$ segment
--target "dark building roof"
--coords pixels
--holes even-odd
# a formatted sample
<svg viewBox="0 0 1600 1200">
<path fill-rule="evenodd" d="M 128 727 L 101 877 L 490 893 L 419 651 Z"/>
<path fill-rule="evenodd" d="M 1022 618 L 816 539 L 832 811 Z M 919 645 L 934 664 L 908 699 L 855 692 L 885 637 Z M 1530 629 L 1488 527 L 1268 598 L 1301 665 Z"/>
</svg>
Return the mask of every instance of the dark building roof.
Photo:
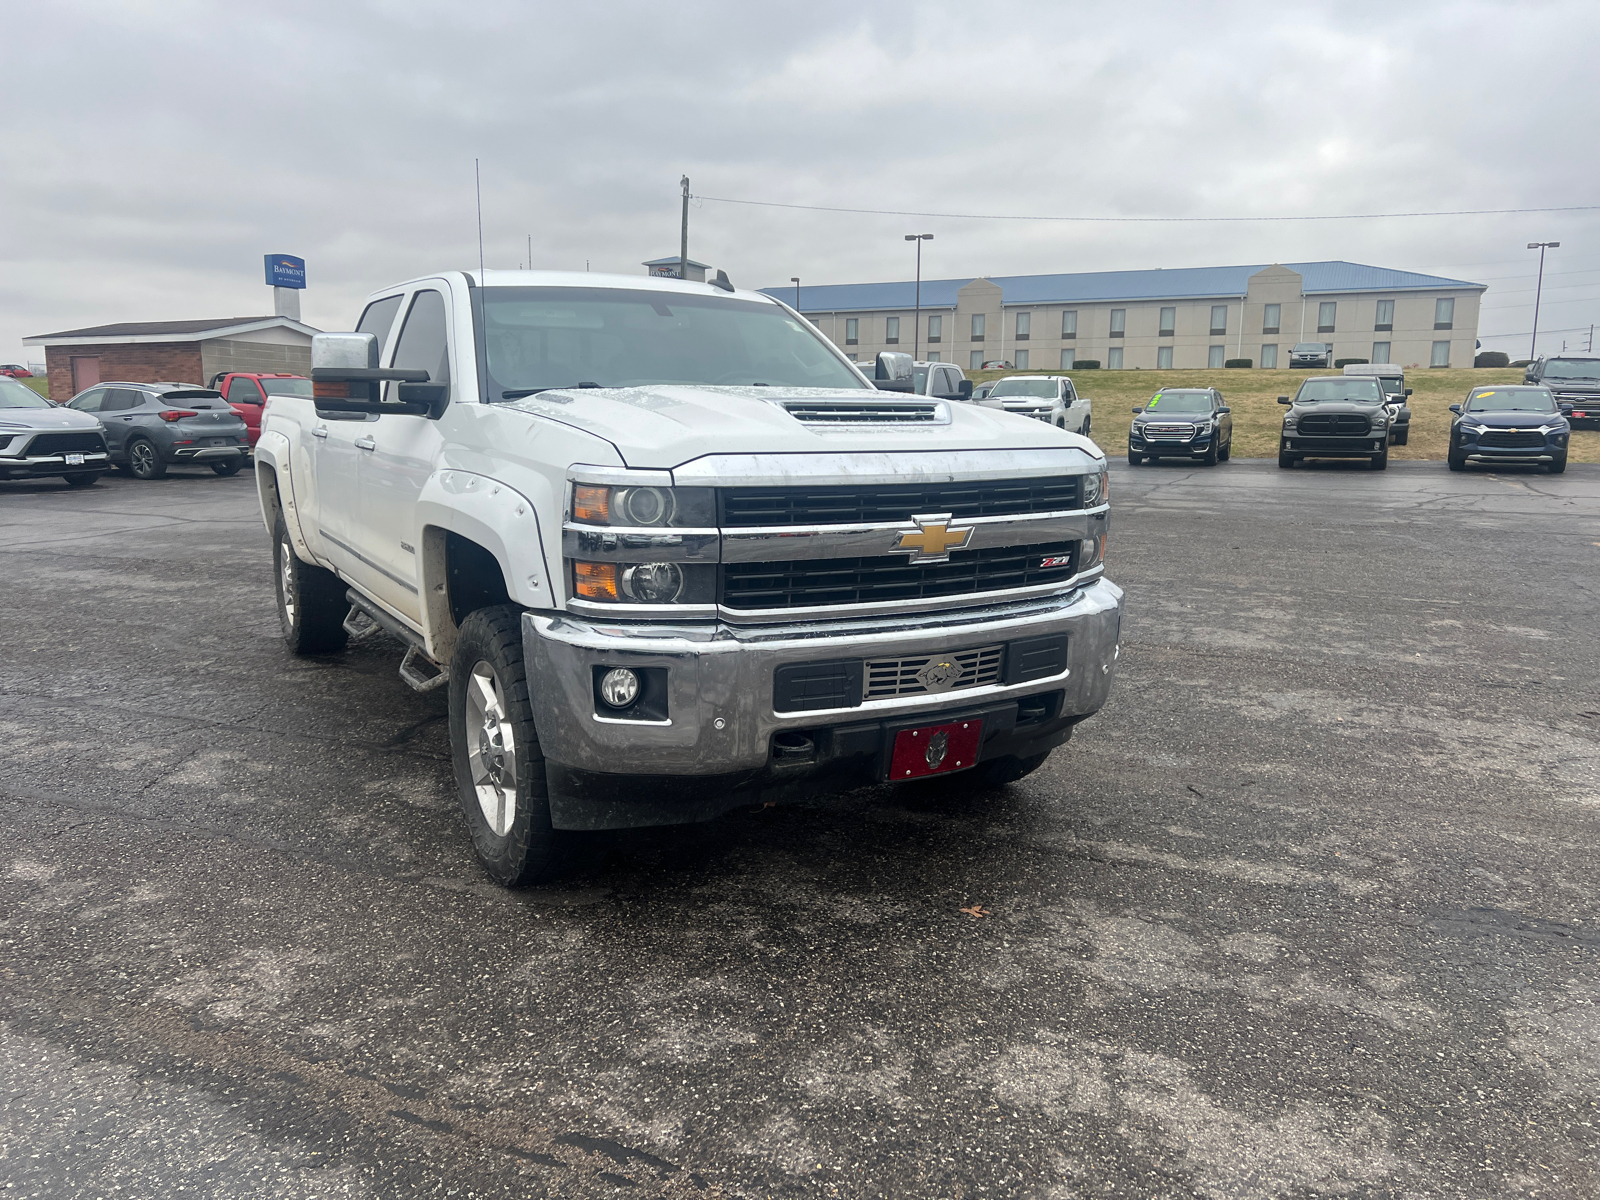
<svg viewBox="0 0 1600 1200">
<path fill-rule="evenodd" d="M 992 277 L 988 280 L 1003 289 L 1003 304 L 1045 304 L 1172 299 L 1235 298 L 1245 294 L 1249 277 L 1273 264 Z M 1442 289 L 1486 289 L 1486 285 L 1405 271 L 1336 261 L 1280 264 L 1301 274 L 1305 294 Z M 802 286 L 799 307 L 806 312 L 842 312 L 913 308 L 915 281 Z M 958 291 L 973 278 L 922 280 L 921 305 L 926 308 L 955 308 Z M 787 301 L 794 299 L 793 284 L 761 289 L 765 293 Z"/>
<path fill-rule="evenodd" d="M 29 336 L 36 338 L 93 337 L 113 338 L 138 336 L 145 337 L 166 334 L 181 335 L 273 321 L 279 319 L 272 315 L 201 320 L 140 322 L 125 322 Z"/>
</svg>

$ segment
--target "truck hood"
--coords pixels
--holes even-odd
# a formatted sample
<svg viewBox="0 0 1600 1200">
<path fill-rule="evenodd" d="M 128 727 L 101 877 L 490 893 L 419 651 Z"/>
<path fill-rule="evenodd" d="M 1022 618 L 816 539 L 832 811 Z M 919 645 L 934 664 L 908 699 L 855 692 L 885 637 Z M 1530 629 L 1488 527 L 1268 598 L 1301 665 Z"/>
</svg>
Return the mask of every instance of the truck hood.
<svg viewBox="0 0 1600 1200">
<path fill-rule="evenodd" d="M 705 455 L 840 452 L 895 453 L 911 451 L 988 450 L 1058 447 L 1079 449 L 1096 458 L 1101 454 L 1091 441 L 1027 417 L 975 405 L 901 393 L 857 390 L 656 385 L 628 388 L 551 391 L 513 401 L 508 406 L 592 433 L 613 443 L 629 468 L 670 469 Z M 949 423 L 905 424 L 816 424 L 803 422 L 784 408 L 784 402 L 824 402 L 941 405 Z"/>
<path fill-rule="evenodd" d="M 21 430 L 34 431 L 81 431 L 100 430 L 102 426 L 98 418 L 90 414 L 67 408 L 34 409 L 30 408 L 0 409 L 0 433 L 14 433 Z"/>
<path fill-rule="evenodd" d="M 1299 403 L 1292 405 L 1288 411 L 1298 416 L 1320 414 L 1329 415 L 1357 414 L 1369 417 L 1382 415 L 1388 402 L 1316 401 L 1307 403 Z"/>
</svg>

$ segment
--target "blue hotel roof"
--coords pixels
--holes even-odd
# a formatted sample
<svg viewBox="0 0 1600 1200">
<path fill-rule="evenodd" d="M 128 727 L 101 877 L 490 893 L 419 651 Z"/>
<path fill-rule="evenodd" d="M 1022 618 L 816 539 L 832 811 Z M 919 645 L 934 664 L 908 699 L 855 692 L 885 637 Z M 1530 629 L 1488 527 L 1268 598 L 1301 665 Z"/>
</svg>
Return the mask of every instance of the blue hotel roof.
<svg viewBox="0 0 1600 1200">
<path fill-rule="evenodd" d="M 1272 263 L 1253 265 L 990 277 L 1002 290 L 1004 305 L 1237 297 L 1245 294 L 1249 277 Z M 1363 291 L 1394 291 L 1440 289 L 1487 289 L 1484 284 L 1341 261 L 1280 264 L 1301 274 L 1305 294 Z M 802 286 L 799 307 L 806 312 L 840 312 L 912 308 L 915 294 L 915 281 Z M 958 289 L 973 281 L 972 277 L 921 281 L 921 305 L 928 308 L 954 308 Z M 780 286 L 760 290 L 793 304 L 795 288 Z"/>
</svg>

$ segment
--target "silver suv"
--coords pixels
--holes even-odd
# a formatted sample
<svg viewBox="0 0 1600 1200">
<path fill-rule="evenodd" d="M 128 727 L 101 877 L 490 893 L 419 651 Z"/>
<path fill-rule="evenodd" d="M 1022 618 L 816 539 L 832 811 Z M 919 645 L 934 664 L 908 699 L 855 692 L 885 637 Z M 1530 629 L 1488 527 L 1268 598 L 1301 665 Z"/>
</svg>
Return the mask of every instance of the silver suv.
<svg viewBox="0 0 1600 1200">
<path fill-rule="evenodd" d="M 218 475 L 235 475 L 243 464 L 248 440 L 247 425 L 217 391 L 178 383 L 122 383 L 98 384 L 68 401 L 68 408 L 96 416 L 105 431 L 111 462 L 125 473 L 144 480 L 161 479 L 172 465 L 207 465 Z"/>
</svg>

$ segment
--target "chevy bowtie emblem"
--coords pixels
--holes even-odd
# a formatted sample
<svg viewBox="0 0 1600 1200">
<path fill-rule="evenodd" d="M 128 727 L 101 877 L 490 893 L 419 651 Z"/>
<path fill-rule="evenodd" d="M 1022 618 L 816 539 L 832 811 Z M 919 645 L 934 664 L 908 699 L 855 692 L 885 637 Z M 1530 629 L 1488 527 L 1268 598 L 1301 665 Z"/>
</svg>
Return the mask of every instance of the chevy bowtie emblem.
<svg viewBox="0 0 1600 1200">
<path fill-rule="evenodd" d="M 909 553 L 911 564 L 948 561 L 951 551 L 963 548 L 967 545 L 974 531 L 972 527 L 955 529 L 950 527 L 951 514 L 915 515 L 911 518 L 918 528 L 917 532 L 901 532 L 892 553 Z"/>
</svg>

